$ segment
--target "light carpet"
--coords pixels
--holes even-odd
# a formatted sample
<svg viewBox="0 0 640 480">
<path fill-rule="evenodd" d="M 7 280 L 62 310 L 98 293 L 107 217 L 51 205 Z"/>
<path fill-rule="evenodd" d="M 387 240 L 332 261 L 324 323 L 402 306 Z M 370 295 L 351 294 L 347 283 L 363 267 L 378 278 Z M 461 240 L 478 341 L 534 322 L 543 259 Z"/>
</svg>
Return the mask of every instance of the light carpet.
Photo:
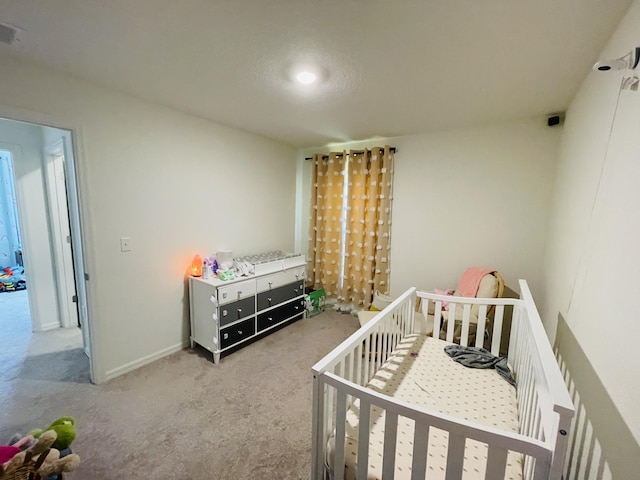
<svg viewBox="0 0 640 480">
<path fill-rule="evenodd" d="M 222 359 L 219 365 L 213 365 L 211 355 L 202 349 L 184 350 L 99 386 L 92 385 L 78 371 L 73 349 L 34 359 L 26 355 L 21 370 L 9 379 L 2 378 L 0 442 L 16 432 L 23 433 L 35 427 L 43 427 L 58 416 L 71 415 L 76 418 L 78 436 L 72 447 L 82 458 L 80 466 L 68 479 L 257 479 L 308 479 L 310 475 L 311 437 L 311 366 L 358 328 L 357 318 L 333 312 L 326 312 L 315 317 L 298 321 Z M 48 379 L 48 372 L 59 372 Z"/>
</svg>

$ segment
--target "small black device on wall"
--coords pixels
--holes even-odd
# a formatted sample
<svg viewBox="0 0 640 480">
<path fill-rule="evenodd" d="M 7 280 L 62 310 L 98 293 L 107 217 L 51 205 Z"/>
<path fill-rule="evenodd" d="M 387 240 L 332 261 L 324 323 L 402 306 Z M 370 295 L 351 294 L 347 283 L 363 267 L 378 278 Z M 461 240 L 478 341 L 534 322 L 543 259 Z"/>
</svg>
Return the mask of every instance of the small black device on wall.
<svg viewBox="0 0 640 480">
<path fill-rule="evenodd" d="M 551 127 L 564 124 L 564 120 L 565 114 L 563 113 L 558 113 L 554 114 L 551 114 L 547 119 L 547 124 L 550 128 Z"/>
</svg>

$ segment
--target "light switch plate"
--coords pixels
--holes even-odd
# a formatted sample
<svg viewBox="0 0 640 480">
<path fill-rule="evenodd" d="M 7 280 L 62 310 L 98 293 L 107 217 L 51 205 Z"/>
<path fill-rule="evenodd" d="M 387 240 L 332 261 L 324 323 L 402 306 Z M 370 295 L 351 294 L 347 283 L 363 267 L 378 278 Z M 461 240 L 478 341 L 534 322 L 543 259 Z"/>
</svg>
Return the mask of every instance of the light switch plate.
<svg viewBox="0 0 640 480">
<path fill-rule="evenodd" d="M 129 237 L 122 237 L 121 236 L 120 241 L 121 252 L 125 252 L 133 250 L 132 249 L 131 242 L 131 238 Z"/>
</svg>

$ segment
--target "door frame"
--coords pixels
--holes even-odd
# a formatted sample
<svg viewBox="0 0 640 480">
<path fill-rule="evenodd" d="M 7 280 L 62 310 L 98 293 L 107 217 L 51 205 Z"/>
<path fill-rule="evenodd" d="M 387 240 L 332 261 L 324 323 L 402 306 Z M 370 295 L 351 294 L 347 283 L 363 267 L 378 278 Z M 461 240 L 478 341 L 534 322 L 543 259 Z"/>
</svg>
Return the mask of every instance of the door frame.
<svg viewBox="0 0 640 480">
<path fill-rule="evenodd" d="M 89 359 L 89 370 L 91 382 L 97 384 L 105 381 L 99 347 L 99 333 L 98 322 L 93 321 L 96 316 L 96 310 L 93 300 L 92 290 L 93 286 L 90 281 L 90 272 L 94 270 L 95 256 L 91 245 L 93 245 L 89 218 L 88 194 L 84 158 L 84 139 L 81 126 L 65 118 L 22 109 L 0 104 L 0 117 L 19 122 L 29 123 L 44 127 L 51 127 L 68 131 L 72 140 L 70 145 L 66 145 L 65 158 L 67 162 L 71 161 L 68 173 L 68 180 L 69 196 L 75 196 L 75 202 L 70 202 L 70 213 L 72 240 L 75 244 L 74 253 L 76 285 L 78 296 L 78 312 L 83 329 L 83 337 L 87 354 Z M 69 151 L 71 159 L 66 158 Z M 71 208 L 73 203 L 75 208 Z"/>
</svg>

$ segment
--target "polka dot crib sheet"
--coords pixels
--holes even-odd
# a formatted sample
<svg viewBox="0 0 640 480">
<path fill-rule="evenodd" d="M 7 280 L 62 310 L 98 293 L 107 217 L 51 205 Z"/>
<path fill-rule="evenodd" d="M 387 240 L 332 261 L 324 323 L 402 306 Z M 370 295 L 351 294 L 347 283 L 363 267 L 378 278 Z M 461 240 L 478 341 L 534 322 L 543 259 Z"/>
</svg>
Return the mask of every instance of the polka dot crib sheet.
<svg viewBox="0 0 640 480">
<path fill-rule="evenodd" d="M 515 388 L 510 385 L 493 370 L 470 369 L 455 362 L 443 352 L 447 342 L 422 335 L 409 335 L 397 348 L 394 354 L 376 374 L 368 385 L 371 389 L 418 406 L 510 432 L 518 432 L 518 420 Z M 414 421 L 401 416 L 398 419 L 398 427 L 395 466 L 395 479 L 411 479 L 414 427 Z M 381 408 L 373 407 L 371 411 L 371 429 L 369 450 L 368 480 L 378 480 L 382 478 L 385 413 Z M 430 480 L 445 480 L 448 433 L 442 430 L 430 428 L 426 476 Z M 359 401 L 355 400 L 347 415 L 345 450 L 345 479 L 352 480 L 356 478 L 357 466 Z M 484 479 L 487 454 L 487 445 L 477 441 L 466 440 L 463 480 Z M 508 452 L 505 480 L 522 480 L 522 455 L 514 452 Z M 332 436 L 329 447 L 329 465 L 333 464 L 333 447 L 336 441 Z"/>
</svg>

